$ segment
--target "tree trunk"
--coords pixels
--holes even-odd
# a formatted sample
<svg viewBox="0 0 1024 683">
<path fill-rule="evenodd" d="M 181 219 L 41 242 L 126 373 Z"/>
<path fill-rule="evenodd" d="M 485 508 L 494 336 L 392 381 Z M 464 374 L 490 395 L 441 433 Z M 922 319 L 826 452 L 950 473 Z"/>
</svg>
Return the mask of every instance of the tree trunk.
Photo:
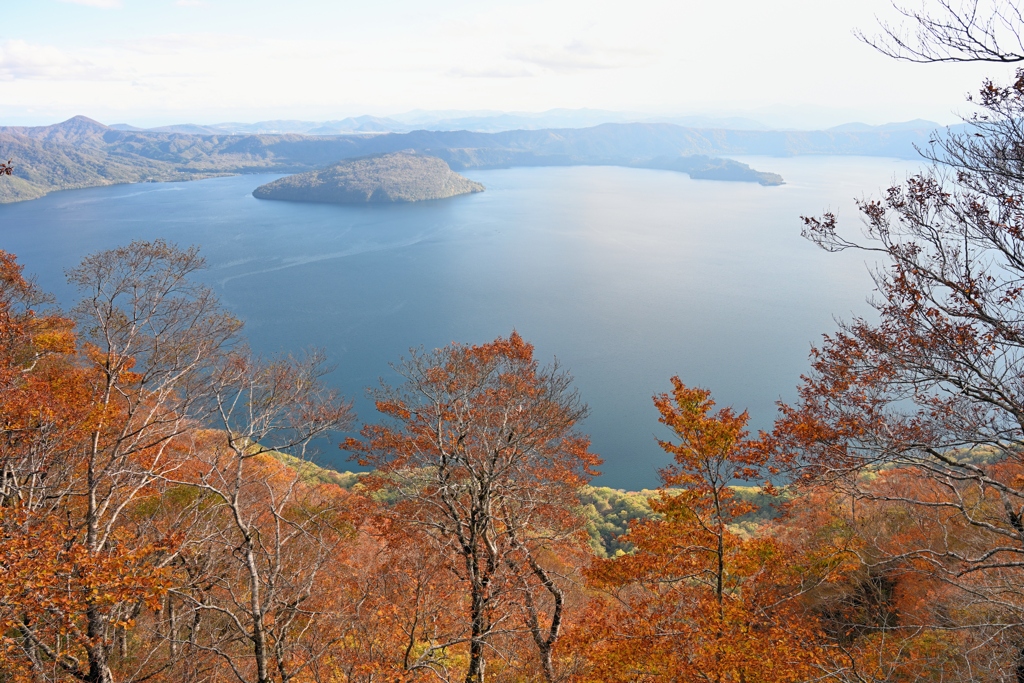
<svg viewBox="0 0 1024 683">
<path fill-rule="evenodd" d="M 86 683 L 113 683 L 114 679 L 111 671 L 105 660 L 106 658 L 102 656 L 96 659 L 93 659 L 90 652 L 90 669 Z"/>
<path fill-rule="evenodd" d="M 270 683 L 270 679 L 268 663 L 269 655 L 267 650 L 266 635 L 263 621 L 264 617 L 261 601 L 259 572 L 253 551 L 251 538 L 247 535 L 246 542 L 246 557 L 247 565 L 250 575 L 250 615 L 253 621 L 252 637 L 257 670 L 257 683 Z"/>
<path fill-rule="evenodd" d="M 483 637 L 486 631 L 485 622 L 485 600 L 482 587 L 474 586 L 471 604 L 471 623 L 470 660 L 465 679 L 465 683 L 484 683 L 485 677 L 484 642 Z"/>
<path fill-rule="evenodd" d="M 541 662 L 545 683 L 553 683 L 555 679 L 552 657 L 552 647 L 546 643 L 539 646 L 539 657 Z"/>
<path fill-rule="evenodd" d="M 548 574 L 525 548 L 513 538 L 516 547 L 526 554 L 528 564 L 531 570 L 551 596 L 553 600 L 553 610 L 550 623 L 545 634 L 541 628 L 539 611 L 530 593 L 529 586 L 524 584 L 525 591 L 524 599 L 527 610 L 530 632 L 537 647 L 545 683 L 554 683 L 555 677 L 553 662 L 553 648 L 559 637 L 564 605 L 564 596 L 562 591 L 554 582 Z"/>
<path fill-rule="evenodd" d="M 86 617 L 86 633 L 89 643 L 86 647 L 88 656 L 89 670 L 86 679 L 87 683 L 113 683 L 113 675 L 109 667 L 107 647 L 105 642 L 106 621 L 89 598 L 87 598 Z M 96 504 L 93 465 L 94 461 L 90 460 L 89 471 L 89 506 L 87 522 L 87 546 L 91 552 L 98 553 L 98 534 L 95 510 Z"/>
<path fill-rule="evenodd" d="M 113 683 L 114 678 L 109 666 L 106 649 L 101 642 L 87 648 L 89 667 L 89 671 L 86 678 L 86 683 Z M 90 637 L 97 637 L 93 634 L 92 619 L 90 615 L 88 628 Z"/>
</svg>

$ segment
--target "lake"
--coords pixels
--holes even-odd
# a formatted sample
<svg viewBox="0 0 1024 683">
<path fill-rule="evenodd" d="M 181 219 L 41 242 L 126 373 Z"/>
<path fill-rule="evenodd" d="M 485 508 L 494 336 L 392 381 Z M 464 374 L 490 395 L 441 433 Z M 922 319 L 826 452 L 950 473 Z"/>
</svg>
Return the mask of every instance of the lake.
<svg viewBox="0 0 1024 683">
<path fill-rule="evenodd" d="M 670 389 L 670 376 L 711 389 L 719 404 L 750 409 L 753 428 L 770 428 L 778 400 L 792 400 L 812 344 L 836 327 L 835 319 L 871 313 L 865 301 L 873 288 L 861 253 L 826 254 L 800 238 L 800 217 L 833 209 L 853 232 L 860 226 L 851 198 L 872 195 L 918 166 L 905 161 L 863 157 L 750 158 L 741 158 L 759 170 L 780 172 L 788 183 L 780 187 L 690 179 L 681 173 L 613 167 L 521 168 L 464 172 L 487 187 L 487 192 L 440 201 L 405 205 L 331 206 L 256 200 L 251 191 L 279 175 L 249 175 L 182 183 L 130 185 L 61 192 L 34 201 L 0 206 L 0 248 L 13 252 L 64 305 L 74 300 L 62 274 L 88 253 L 140 239 L 166 238 L 181 245 L 199 244 L 211 267 L 203 275 L 229 309 L 243 320 L 251 347 L 266 354 L 322 347 L 337 368 L 329 380 L 355 400 L 360 420 L 376 419 L 366 393 L 410 347 L 486 342 L 515 329 L 535 345 L 542 363 L 556 357 L 572 374 L 591 412 L 583 427 L 606 462 L 598 484 L 633 489 L 657 485 L 656 469 L 669 461 L 654 440 L 666 436 L 651 402 L 652 394 Z M 320 459 L 335 466 L 352 469 L 339 451 L 330 448 Z"/>
</svg>

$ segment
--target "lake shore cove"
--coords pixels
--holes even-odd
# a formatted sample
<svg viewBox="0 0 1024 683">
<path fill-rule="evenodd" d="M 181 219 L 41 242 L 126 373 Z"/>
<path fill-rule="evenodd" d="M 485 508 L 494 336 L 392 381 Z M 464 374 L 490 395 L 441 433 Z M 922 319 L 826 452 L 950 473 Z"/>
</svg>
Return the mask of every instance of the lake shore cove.
<svg viewBox="0 0 1024 683">
<path fill-rule="evenodd" d="M 411 202 L 441 199 L 484 191 L 484 186 L 455 172 L 440 158 L 414 153 L 400 152 L 346 160 L 322 169 L 291 175 L 260 186 L 253 191 L 253 196 L 260 199 L 349 204 Z"/>
</svg>

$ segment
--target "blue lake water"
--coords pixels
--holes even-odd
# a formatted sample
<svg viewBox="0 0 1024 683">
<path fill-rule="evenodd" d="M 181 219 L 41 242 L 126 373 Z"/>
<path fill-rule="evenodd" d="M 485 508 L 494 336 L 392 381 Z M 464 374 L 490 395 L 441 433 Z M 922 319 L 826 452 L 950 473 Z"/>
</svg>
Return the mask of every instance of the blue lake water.
<svg viewBox="0 0 1024 683">
<path fill-rule="evenodd" d="M 74 300 L 62 274 L 88 253 L 140 239 L 165 238 L 183 245 L 199 244 L 211 267 L 203 274 L 229 310 L 244 320 L 251 347 L 267 354 L 321 346 L 338 368 L 329 379 L 355 400 L 360 419 L 376 419 L 364 389 L 389 375 L 389 365 L 415 346 L 437 347 L 452 341 L 482 343 L 515 329 L 535 345 L 542 361 L 555 358 L 572 373 L 591 413 L 583 427 L 606 462 L 599 483 L 625 489 L 653 486 L 667 458 L 654 441 L 664 435 L 650 396 L 668 389 L 671 375 L 711 389 L 720 404 L 750 409 L 754 429 L 770 427 L 778 400 L 792 399 L 812 343 L 836 327 L 833 319 L 868 313 L 871 286 L 862 254 L 826 254 L 800 238 L 800 216 L 832 209 L 855 231 L 859 224 L 851 198 L 873 194 L 918 166 L 904 161 L 858 157 L 799 157 L 790 159 L 744 158 L 756 168 L 782 173 L 786 186 L 695 180 L 674 172 L 612 167 L 526 168 L 465 172 L 488 189 L 480 194 L 410 205 L 332 206 L 255 200 L 250 191 L 277 175 L 249 175 L 184 183 L 117 186 L 56 193 L 36 201 L 0 206 L 0 248 L 13 252 L 64 305 Z M 330 464 L 351 469 L 341 453 L 331 448 L 321 458 Z"/>
</svg>

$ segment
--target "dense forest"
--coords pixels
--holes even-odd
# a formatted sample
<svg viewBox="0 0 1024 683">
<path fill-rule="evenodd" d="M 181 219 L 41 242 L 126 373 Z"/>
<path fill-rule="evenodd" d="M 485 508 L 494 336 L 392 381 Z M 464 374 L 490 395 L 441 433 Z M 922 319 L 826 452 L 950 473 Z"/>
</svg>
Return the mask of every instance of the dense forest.
<svg viewBox="0 0 1024 683">
<path fill-rule="evenodd" d="M 198 250 L 156 240 L 89 255 L 67 275 L 79 301 L 65 311 L 36 286 L 13 254 L 0 253 L 0 681 L 159 682 L 551 682 L 1024 681 L 1024 129 L 1024 69 L 1008 84 L 985 82 L 977 99 L 984 113 L 924 151 L 932 166 L 859 206 L 867 229 L 854 239 L 832 214 L 804 218 L 806 236 L 827 250 L 864 249 L 875 261 L 872 317 L 844 322 L 814 349 L 796 401 L 782 405 L 772 431 L 750 434 L 745 411 L 716 406 L 710 392 L 671 377 L 653 398 L 651 422 L 660 421 L 667 458 L 660 490 L 631 494 L 589 485 L 602 464 L 579 427 L 588 410 L 566 370 L 535 358 L 533 347 L 515 332 L 491 342 L 414 350 L 394 363 L 398 381 L 376 389 L 377 419 L 366 416 L 359 432 L 350 403 L 324 383 L 329 361 L 321 352 L 267 358 L 249 351 L 238 322 L 194 276 L 204 265 Z M 999 39 L 1023 23 L 1012 8 L 990 13 L 939 2 L 935 14 L 907 12 L 912 31 L 886 27 L 874 46 L 898 58 L 920 61 L 1024 62 Z M 366 473 L 335 473 L 313 465 L 315 445 L 338 433 L 351 434 L 340 445 Z"/>
</svg>

